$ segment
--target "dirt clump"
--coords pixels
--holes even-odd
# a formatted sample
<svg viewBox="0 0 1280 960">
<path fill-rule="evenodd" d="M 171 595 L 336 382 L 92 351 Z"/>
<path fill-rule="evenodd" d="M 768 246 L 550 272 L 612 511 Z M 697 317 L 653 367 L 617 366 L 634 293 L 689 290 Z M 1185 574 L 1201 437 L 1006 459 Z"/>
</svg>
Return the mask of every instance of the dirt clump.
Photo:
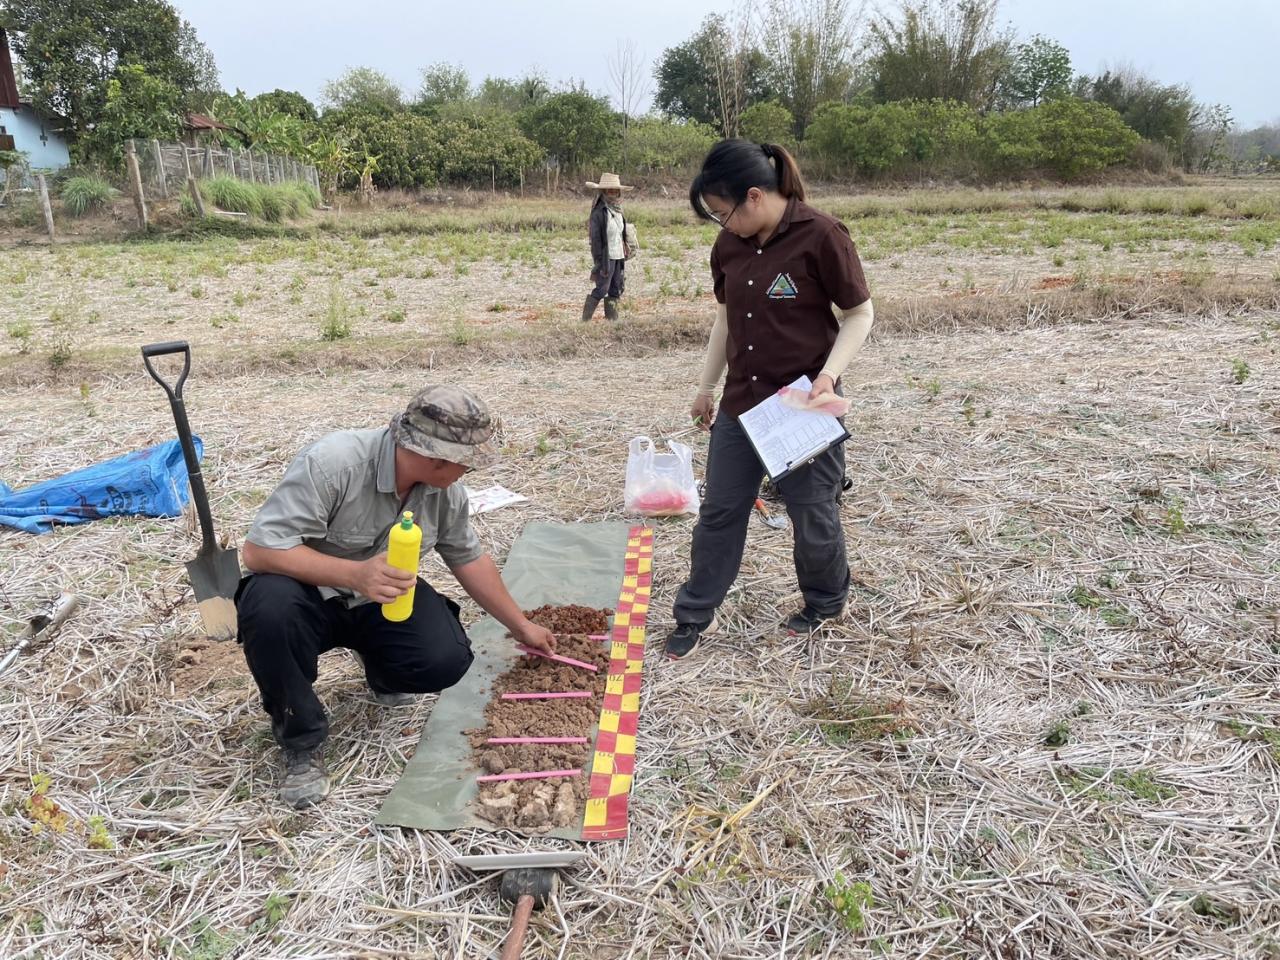
<svg viewBox="0 0 1280 960">
<path fill-rule="evenodd" d="M 527 654 L 494 682 L 483 728 L 464 731 L 472 744 L 474 763 L 485 774 L 581 769 L 579 777 L 480 783 L 475 808 L 480 817 L 500 826 L 540 833 L 580 821 L 590 787 L 591 733 L 600 715 L 610 656 L 610 644 L 587 636 L 606 633 L 612 611 L 572 605 L 558 607 L 546 605 L 525 613 L 533 621 L 559 634 L 556 653 L 597 666 L 596 672 Z M 587 737 L 585 744 L 487 744 L 489 737 Z M 501 693 L 566 692 L 589 692 L 590 697 L 537 700 L 502 700 Z"/>
</svg>

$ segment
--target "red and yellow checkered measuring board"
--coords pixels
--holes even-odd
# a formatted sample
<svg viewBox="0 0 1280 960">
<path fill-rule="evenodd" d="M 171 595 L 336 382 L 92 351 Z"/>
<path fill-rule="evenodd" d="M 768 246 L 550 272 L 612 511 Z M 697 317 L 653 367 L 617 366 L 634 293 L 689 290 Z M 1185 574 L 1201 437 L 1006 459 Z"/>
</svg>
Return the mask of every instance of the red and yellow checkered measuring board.
<svg viewBox="0 0 1280 960">
<path fill-rule="evenodd" d="M 591 771 L 590 795 L 586 806 L 582 836 L 584 840 L 620 839 L 628 834 L 628 803 L 635 770 L 636 737 L 645 640 L 645 630 L 652 582 L 653 528 L 637 526 L 630 530 L 625 559 L 623 584 L 615 611 L 610 662 Z"/>
</svg>

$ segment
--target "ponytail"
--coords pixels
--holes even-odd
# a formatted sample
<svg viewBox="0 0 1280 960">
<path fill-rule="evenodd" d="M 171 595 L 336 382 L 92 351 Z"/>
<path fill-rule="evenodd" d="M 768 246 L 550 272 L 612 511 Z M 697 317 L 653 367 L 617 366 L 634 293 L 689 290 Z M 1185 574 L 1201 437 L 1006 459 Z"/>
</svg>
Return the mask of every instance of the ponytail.
<svg viewBox="0 0 1280 960">
<path fill-rule="evenodd" d="M 786 149 L 780 145 L 766 143 L 761 145 L 761 150 L 773 161 L 777 174 L 777 192 L 782 196 L 789 199 L 793 197 L 804 202 L 806 194 L 804 183 L 796 161 Z"/>
<path fill-rule="evenodd" d="M 759 144 L 743 139 L 731 139 L 718 142 L 708 154 L 700 171 L 691 184 L 689 194 L 690 205 L 697 216 L 703 219 L 711 219 L 701 199 L 706 195 L 718 196 L 734 204 L 743 202 L 752 186 L 776 193 L 787 199 L 805 200 L 805 187 L 796 161 L 786 149 L 776 144 Z"/>
</svg>

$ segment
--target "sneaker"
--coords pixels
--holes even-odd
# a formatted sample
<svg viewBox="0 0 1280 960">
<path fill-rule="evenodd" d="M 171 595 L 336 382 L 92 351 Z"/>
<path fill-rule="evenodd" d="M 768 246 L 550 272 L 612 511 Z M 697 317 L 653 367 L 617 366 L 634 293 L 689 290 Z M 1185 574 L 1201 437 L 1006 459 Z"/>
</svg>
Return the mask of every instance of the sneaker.
<svg viewBox="0 0 1280 960">
<path fill-rule="evenodd" d="M 719 626 L 714 616 L 709 624 L 702 625 L 694 624 L 680 624 L 669 634 L 665 642 L 665 651 L 669 659 L 682 659 L 690 655 L 696 648 L 702 636 L 712 634 Z"/>
<path fill-rule="evenodd" d="M 298 750 L 284 749 L 283 756 L 285 774 L 281 790 L 281 800 L 295 809 L 303 809 L 318 803 L 328 795 L 330 783 L 323 757 L 323 746 L 318 746 L 310 750 Z"/>
<path fill-rule="evenodd" d="M 416 694 L 399 692 L 382 693 L 371 690 L 375 702 L 384 707 L 393 708 L 413 705 L 417 699 Z"/>
<path fill-rule="evenodd" d="M 841 614 L 823 615 L 816 613 L 813 609 L 806 605 L 802 610 L 788 618 L 785 624 L 786 629 L 789 635 L 794 636 L 811 634 L 820 628 L 824 623 L 838 618 Z"/>
</svg>

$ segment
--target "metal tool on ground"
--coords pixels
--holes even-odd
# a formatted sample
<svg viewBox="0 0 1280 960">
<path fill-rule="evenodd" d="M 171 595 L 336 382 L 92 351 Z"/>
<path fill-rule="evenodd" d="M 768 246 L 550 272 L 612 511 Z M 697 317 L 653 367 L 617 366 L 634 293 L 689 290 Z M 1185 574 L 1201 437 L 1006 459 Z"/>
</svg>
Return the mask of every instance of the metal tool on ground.
<svg viewBox="0 0 1280 960">
<path fill-rule="evenodd" d="M 499 960 L 515 960 L 520 956 L 533 910 L 544 906 L 555 895 L 559 869 L 574 865 L 586 856 L 579 851 L 454 857 L 453 863 L 478 872 L 489 870 L 503 871 L 500 881 L 499 893 L 503 900 L 514 905 L 509 932 L 502 949 Z"/>
<path fill-rule="evenodd" d="M 4 673 L 14 661 L 42 635 L 50 635 L 60 627 L 76 608 L 78 604 L 78 597 L 70 593 L 62 593 L 46 612 L 31 618 L 22 633 L 13 649 L 0 660 L 0 674 Z"/>
<path fill-rule="evenodd" d="M 755 509 L 759 514 L 764 524 L 774 529 L 783 530 L 787 529 L 788 525 L 786 518 L 775 516 L 768 508 L 765 504 L 762 498 L 757 497 L 755 501 Z"/>
<path fill-rule="evenodd" d="M 236 635 L 237 625 L 234 597 L 242 574 L 235 549 L 221 549 L 216 542 L 209 502 L 187 415 L 182 390 L 191 368 L 191 353 L 189 345 L 184 340 L 142 346 L 142 354 L 147 371 L 165 390 L 169 398 L 188 471 L 193 503 L 196 508 L 202 534 L 202 545 L 195 558 L 185 564 L 207 636 L 217 639 L 231 639 Z M 176 383 L 171 384 L 162 377 L 152 365 L 151 359 L 175 353 L 183 354 L 184 364 Z"/>
</svg>

